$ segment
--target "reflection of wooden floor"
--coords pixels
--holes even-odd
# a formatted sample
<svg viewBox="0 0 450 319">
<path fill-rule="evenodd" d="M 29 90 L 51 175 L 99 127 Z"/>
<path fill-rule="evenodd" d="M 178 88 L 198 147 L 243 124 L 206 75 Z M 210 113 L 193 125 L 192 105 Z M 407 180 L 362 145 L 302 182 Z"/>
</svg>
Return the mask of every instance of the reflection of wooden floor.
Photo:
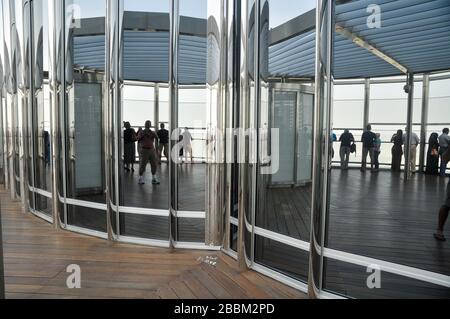
<svg viewBox="0 0 450 319">
<path fill-rule="evenodd" d="M 29 214 L 23 215 L 19 203 L 10 201 L 8 192 L 0 191 L 2 207 L 3 237 L 5 260 L 5 277 L 7 298 L 174 298 L 192 299 L 201 298 L 305 298 L 303 294 L 252 271 L 240 273 L 237 268 L 237 262 L 218 252 L 160 249 L 113 243 L 103 240 L 63 231 L 55 231 L 52 226 Z M 81 289 L 67 289 L 66 284 L 67 276 L 66 267 L 74 263 L 81 267 Z M 215 267 L 202 262 L 209 256 L 218 258 Z"/>
<path fill-rule="evenodd" d="M 260 205 L 256 215 L 256 226 L 266 229 L 288 236 L 305 241 L 309 241 L 310 235 L 309 228 L 310 230 L 311 185 L 301 187 L 267 188 L 264 198 L 264 202 Z"/>
</svg>

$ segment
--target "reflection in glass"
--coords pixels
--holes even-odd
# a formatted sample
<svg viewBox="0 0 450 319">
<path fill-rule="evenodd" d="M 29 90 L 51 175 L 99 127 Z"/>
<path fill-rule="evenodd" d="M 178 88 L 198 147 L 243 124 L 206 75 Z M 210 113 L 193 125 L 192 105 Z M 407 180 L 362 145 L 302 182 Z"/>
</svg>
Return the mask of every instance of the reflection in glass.
<svg viewBox="0 0 450 319">
<path fill-rule="evenodd" d="M 66 38 L 65 48 L 66 56 L 66 99 L 65 122 L 65 168 L 67 176 L 66 183 L 66 197 L 87 202 L 105 203 L 105 192 L 103 132 L 103 100 L 105 53 L 104 49 L 105 35 L 105 1 L 99 0 L 94 0 L 87 3 L 81 0 L 65 1 L 66 22 L 65 30 Z M 106 218 L 99 210 L 95 214 L 85 207 L 68 206 L 68 224 L 99 230 L 105 230 Z M 94 13 L 90 8 L 97 8 Z"/>
<path fill-rule="evenodd" d="M 259 37 L 257 41 L 259 50 L 259 71 L 255 75 L 258 79 L 258 86 L 255 95 L 258 100 L 257 107 L 257 126 L 259 134 L 258 152 L 257 187 L 255 222 L 256 226 L 272 232 L 307 242 L 310 238 L 310 218 L 311 200 L 314 92 L 310 70 L 295 69 L 296 64 L 309 57 L 290 52 L 295 49 L 294 43 L 301 45 L 305 36 L 309 36 L 310 29 L 300 30 L 300 24 L 290 20 L 294 18 L 306 25 L 310 23 L 306 14 L 316 3 L 298 3 L 292 8 L 297 11 L 286 14 L 286 4 L 291 1 L 277 1 L 269 0 L 260 2 L 259 23 Z M 255 243 L 255 261 L 301 280 L 307 280 L 308 262 L 308 253 L 280 244 L 275 241 L 257 237 Z M 287 35 L 285 30 L 290 30 Z"/>
<path fill-rule="evenodd" d="M 120 114 L 122 127 L 117 128 L 121 133 L 119 152 L 119 205 L 129 210 L 143 209 L 149 214 L 159 210 L 167 211 L 169 203 L 169 166 L 167 155 L 168 148 L 166 136 L 170 130 L 169 121 L 168 85 L 169 65 L 169 35 L 170 29 L 169 0 L 155 1 L 125 0 L 123 16 L 123 52 L 121 58 L 123 77 L 124 82 L 122 86 L 121 95 Z M 167 216 L 149 216 L 140 214 L 120 213 L 120 235 L 150 239 L 167 240 L 169 236 L 169 222 Z"/>
<path fill-rule="evenodd" d="M 43 190 L 51 193 L 52 189 L 51 149 L 50 128 L 50 112 L 49 97 L 48 74 L 48 64 L 47 60 L 48 54 L 48 24 L 43 22 L 48 10 L 48 0 L 38 0 L 33 2 L 32 10 L 33 22 L 32 47 L 33 75 L 33 127 L 34 145 L 33 150 L 34 166 L 35 188 Z M 51 201 L 46 197 L 36 195 L 36 209 L 51 216 Z"/>
</svg>

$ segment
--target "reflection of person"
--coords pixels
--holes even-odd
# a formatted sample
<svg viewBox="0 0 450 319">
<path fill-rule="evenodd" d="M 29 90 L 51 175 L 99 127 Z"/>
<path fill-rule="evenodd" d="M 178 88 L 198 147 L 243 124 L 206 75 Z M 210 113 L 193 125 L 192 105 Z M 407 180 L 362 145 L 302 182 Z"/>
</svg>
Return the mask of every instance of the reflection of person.
<svg viewBox="0 0 450 319">
<path fill-rule="evenodd" d="M 417 134 L 411 131 L 410 157 L 409 161 L 410 169 L 411 173 L 416 173 L 416 162 L 417 148 L 420 143 L 420 140 Z M 405 146 L 405 150 L 408 142 L 406 139 L 407 139 L 408 128 L 405 129 L 406 132 L 403 137 L 403 142 Z"/>
<path fill-rule="evenodd" d="M 371 160 L 371 167 L 373 170 L 374 166 L 374 149 L 375 145 L 376 135 L 371 131 L 372 129 L 371 125 L 368 125 L 366 130 L 362 135 L 361 141 L 363 144 L 362 160 L 361 171 L 363 172 L 366 170 L 367 166 L 367 155 L 369 155 Z"/>
<path fill-rule="evenodd" d="M 161 163 L 162 153 L 166 158 L 169 163 L 169 131 L 165 129 L 165 125 L 161 123 L 160 128 L 160 129 L 157 133 L 159 141 L 158 149 L 158 153 L 159 163 Z"/>
<path fill-rule="evenodd" d="M 379 168 L 379 157 L 381 153 L 381 143 L 382 145 L 381 137 L 380 133 L 376 133 L 376 137 L 374 145 L 374 171 L 377 172 L 378 172 Z"/>
<path fill-rule="evenodd" d="M 438 228 L 436 233 L 434 235 L 435 238 L 440 241 L 446 241 L 446 239 L 443 232 L 444 232 L 444 228 L 446 221 L 447 221 L 450 210 L 450 178 L 447 186 L 446 197 L 446 199 L 444 204 L 441 208 L 439 212 Z M 446 152 L 442 154 L 442 157 L 445 162 L 449 162 L 450 160 L 450 149 L 446 149 L 448 150 Z"/>
<path fill-rule="evenodd" d="M 341 165 L 341 169 L 343 170 L 347 170 L 350 158 L 351 148 L 352 144 L 355 140 L 353 135 L 347 128 L 342 135 L 341 135 L 339 140 L 341 143 L 340 151 Z"/>
<path fill-rule="evenodd" d="M 137 139 L 137 136 L 135 131 L 131 126 L 129 122 L 125 122 L 125 129 L 123 133 L 124 145 L 124 166 L 125 170 L 129 172 L 130 170 L 130 165 L 131 167 L 131 171 L 135 172 L 134 171 L 134 165 L 136 153 L 136 150 L 135 143 Z"/>
<path fill-rule="evenodd" d="M 439 137 L 439 144 L 440 148 L 439 153 L 441 156 L 440 175 L 444 177 L 446 173 L 446 169 L 448 162 L 449 161 L 445 161 L 442 159 L 442 155 L 449 149 L 450 142 L 449 131 L 448 127 L 443 130 L 443 134 Z"/>
<path fill-rule="evenodd" d="M 429 145 L 427 155 L 427 157 L 426 174 L 433 175 L 437 175 L 439 172 L 439 143 L 438 139 L 439 135 L 436 133 L 432 133 L 429 139 Z"/>
<path fill-rule="evenodd" d="M 145 184 L 143 176 L 145 172 L 147 164 L 150 163 L 151 167 L 152 177 L 152 184 L 156 185 L 160 183 L 156 175 L 157 171 L 157 157 L 155 145 L 155 141 L 157 141 L 157 137 L 156 133 L 151 130 L 151 121 L 146 121 L 144 130 L 140 131 L 137 139 L 142 143 L 141 148 L 140 159 L 139 180 L 139 184 Z"/>
<path fill-rule="evenodd" d="M 335 155 L 334 148 L 334 142 L 338 141 L 337 140 L 337 135 L 333 132 L 332 131 L 331 137 L 330 144 L 332 156 L 333 159 Z"/>
<path fill-rule="evenodd" d="M 192 136 L 187 127 L 186 127 L 182 135 L 183 137 L 183 151 L 185 160 L 187 163 L 187 155 L 189 152 L 191 164 L 193 161 L 193 154 L 192 145 L 191 143 L 193 139 Z"/>
<path fill-rule="evenodd" d="M 48 131 L 44 130 L 43 134 L 44 140 L 45 164 L 49 166 L 50 164 L 50 136 Z"/>
<path fill-rule="evenodd" d="M 402 130 L 398 130 L 396 134 L 395 133 L 390 141 L 394 144 L 392 148 L 392 163 L 391 167 L 392 171 L 397 171 L 397 172 L 401 171 L 401 164 L 403 153 L 403 132 Z"/>
</svg>

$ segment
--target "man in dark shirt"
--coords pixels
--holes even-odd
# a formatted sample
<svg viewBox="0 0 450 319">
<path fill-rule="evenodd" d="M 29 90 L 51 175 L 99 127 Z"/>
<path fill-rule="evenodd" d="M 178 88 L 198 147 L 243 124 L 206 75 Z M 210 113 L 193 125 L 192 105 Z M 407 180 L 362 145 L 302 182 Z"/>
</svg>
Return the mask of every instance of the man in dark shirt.
<svg viewBox="0 0 450 319">
<path fill-rule="evenodd" d="M 370 130 L 372 130 L 371 125 L 367 125 L 367 130 L 363 133 L 361 140 L 362 144 L 363 142 L 363 146 L 362 163 L 361 170 L 363 173 L 366 169 L 367 159 L 367 155 L 369 154 L 371 161 L 371 167 L 373 171 L 374 165 L 374 157 L 375 145 L 376 135 Z"/>
<path fill-rule="evenodd" d="M 349 162 L 351 150 L 351 144 L 355 141 L 353 136 L 352 133 L 351 134 L 347 128 L 342 135 L 341 135 L 339 140 L 341 143 L 340 151 L 341 165 L 341 169 L 343 170 L 347 170 Z"/>
<path fill-rule="evenodd" d="M 169 131 L 165 129 L 165 125 L 161 123 L 160 128 L 160 129 L 157 133 L 159 141 L 158 150 L 159 163 L 161 164 L 162 153 L 166 158 L 168 163 L 169 161 Z"/>
</svg>

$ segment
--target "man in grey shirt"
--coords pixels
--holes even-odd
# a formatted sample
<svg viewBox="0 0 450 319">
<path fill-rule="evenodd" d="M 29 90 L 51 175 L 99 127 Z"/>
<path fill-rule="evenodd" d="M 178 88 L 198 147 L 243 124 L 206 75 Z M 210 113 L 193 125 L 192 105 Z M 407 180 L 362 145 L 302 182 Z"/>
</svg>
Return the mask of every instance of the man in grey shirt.
<svg viewBox="0 0 450 319">
<path fill-rule="evenodd" d="M 411 174 L 412 173 L 416 173 L 416 160 L 417 148 L 420 143 L 420 140 L 417 134 L 413 132 L 411 132 L 411 136 L 410 155 L 410 164 L 409 162 Z M 407 140 L 407 136 L 408 128 L 406 128 L 405 131 L 406 132 L 403 136 L 403 142 L 405 146 L 405 151 L 406 151 L 406 146 L 408 142 Z M 405 156 L 406 156 L 406 152 L 405 152 Z"/>
<path fill-rule="evenodd" d="M 441 157 L 440 174 L 441 176 L 445 177 L 446 173 L 447 165 L 448 161 L 445 161 L 442 155 L 448 150 L 450 142 L 449 129 L 450 128 L 445 128 L 443 129 L 443 133 L 439 138 L 439 147 L 440 145 L 439 153 Z"/>
</svg>

